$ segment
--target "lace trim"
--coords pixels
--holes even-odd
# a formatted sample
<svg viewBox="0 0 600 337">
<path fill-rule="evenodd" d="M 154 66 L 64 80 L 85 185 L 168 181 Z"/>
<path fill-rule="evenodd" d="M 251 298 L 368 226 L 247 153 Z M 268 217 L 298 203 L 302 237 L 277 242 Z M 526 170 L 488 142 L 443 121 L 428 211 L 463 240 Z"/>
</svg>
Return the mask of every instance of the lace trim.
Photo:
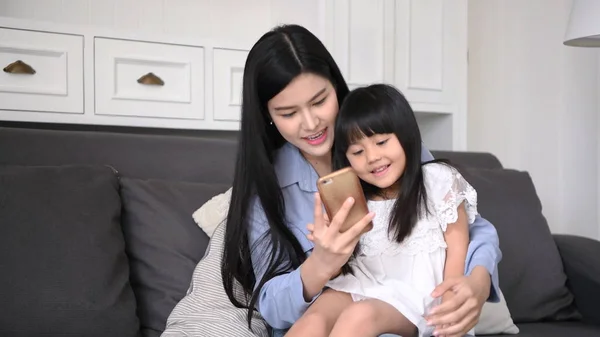
<svg viewBox="0 0 600 337">
<path fill-rule="evenodd" d="M 430 223 L 417 224 L 409 237 L 399 244 L 393 241 L 393 233 L 388 234 L 388 230 L 387 226 L 376 226 L 372 230 L 361 237 L 359 249 L 360 254 L 368 256 L 381 255 L 395 256 L 399 254 L 414 255 L 422 253 L 432 253 L 441 248 L 447 247 L 443 234 L 439 227 L 430 225 Z"/>
<path fill-rule="evenodd" d="M 428 215 L 423 212 L 419 221 L 413 229 L 411 235 L 399 244 L 393 241 L 393 233 L 388 233 L 389 215 L 394 202 L 393 200 L 371 203 L 370 208 L 376 212 L 373 229 L 361 237 L 360 242 L 359 253 L 366 256 L 385 255 L 391 256 L 400 254 L 413 255 L 423 253 L 427 254 L 448 247 L 443 237 L 448 224 L 456 222 L 458 218 L 457 206 L 466 200 L 465 208 L 469 224 L 473 223 L 477 214 L 477 194 L 475 190 L 462 176 L 458 171 L 445 166 L 441 172 L 436 172 L 428 205 L 429 209 L 432 214 Z M 435 194 L 435 188 L 441 188 L 443 192 Z M 434 203 L 432 198 L 440 201 Z"/>
<path fill-rule="evenodd" d="M 458 171 L 452 170 L 451 180 L 452 184 L 449 190 L 443 200 L 435 205 L 438 223 L 443 231 L 447 231 L 447 225 L 457 221 L 458 217 L 457 207 L 464 201 L 466 201 L 465 208 L 469 224 L 473 223 L 478 212 L 477 209 L 477 195 L 476 191 L 462 176 Z"/>
</svg>

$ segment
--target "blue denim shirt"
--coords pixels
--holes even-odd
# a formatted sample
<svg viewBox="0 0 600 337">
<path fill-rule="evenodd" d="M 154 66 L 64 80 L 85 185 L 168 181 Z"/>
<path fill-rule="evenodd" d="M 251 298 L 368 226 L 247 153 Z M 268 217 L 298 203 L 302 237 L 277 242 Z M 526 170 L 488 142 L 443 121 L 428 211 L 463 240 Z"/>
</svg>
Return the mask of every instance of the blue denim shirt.
<svg viewBox="0 0 600 337">
<path fill-rule="evenodd" d="M 296 147 L 287 142 L 275 155 L 275 168 L 285 202 L 286 217 L 288 222 L 288 226 L 300 242 L 307 256 L 311 253 L 313 246 L 312 242 L 306 238 L 307 232 L 306 225 L 313 222 L 314 194 L 317 190 L 316 185 L 318 176 L 315 170 L 304 158 Z M 276 330 L 286 330 L 302 315 L 319 294 L 307 302 L 303 296 L 303 287 L 300 275 L 300 267 L 289 273 L 277 276 L 266 282 L 261 290 L 257 304 L 257 308 L 268 324 Z M 499 241 L 495 227 L 489 222 L 478 215 L 475 222 L 470 225 L 470 242 L 467 254 L 465 275 L 469 275 L 476 266 L 484 266 L 491 275 L 492 287 L 488 301 L 493 302 L 499 302 L 497 266 L 502 257 L 499 247 Z M 248 220 L 250 221 L 249 242 L 252 251 L 251 255 L 257 281 L 261 279 L 267 267 L 270 245 L 270 240 L 260 240 L 267 232 L 269 227 L 264 213 L 257 197 L 252 200 Z M 431 153 L 423 147 L 422 161 L 428 161 L 433 159 Z"/>
</svg>

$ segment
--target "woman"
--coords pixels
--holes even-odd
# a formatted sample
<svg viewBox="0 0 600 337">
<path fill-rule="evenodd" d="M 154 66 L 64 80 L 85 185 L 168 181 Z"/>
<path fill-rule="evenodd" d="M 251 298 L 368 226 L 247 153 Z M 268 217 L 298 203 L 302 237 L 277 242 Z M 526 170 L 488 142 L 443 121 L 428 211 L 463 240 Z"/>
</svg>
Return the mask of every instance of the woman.
<svg viewBox="0 0 600 337">
<path fill-rule="evenodd" d="M 277 27 L 260 38 L 249 53 L 244 70 L 241 132 L 230 207 L 228 214 L 222 269 L 224 286 L 229 297 L 236 306 L 256 308 L 278 335 L 289 329 L 319 295 L 327 282 L 348 260 L 358 240 L 358 233 L 371 220 L 365 217 L 345 233 L 332 230 L 325 234 L 327 238 L 314 246 L 307 238 L 306 226 L 314 221 L 316 181 L 319 177 L 331 172 L 331 151 L 334 139 L 333 128 L 339 106 L 349 91 L 338 67 L 320 40 L 304 28 L 296 25 Z M 461 336 L 475 325 L 485 301 L 498 301 L 496 267 L 501 257 L 497 234 L 494 227 L 480 216 L 470 228 L 470 242 L 464 277 L 447 280 L 435 289 L 431 296 L 440 297 L 447 291 L 454 291 L 454 299 L 433 309 L 427 319 L 441 336 Z M 233 279 L 238 280 L 249 295 L 247 303 L 237 301 L 233 292 Z M 293 330 L 308 335 L 323 322 L 306 320 L 304 326 L 295 325 Z M 352 205 L 349 201 L 330 223 L 343 222 L 345 214 Z M 434 159 L 427 150 L 423 150 L 422 161 Z"/>
</svg>

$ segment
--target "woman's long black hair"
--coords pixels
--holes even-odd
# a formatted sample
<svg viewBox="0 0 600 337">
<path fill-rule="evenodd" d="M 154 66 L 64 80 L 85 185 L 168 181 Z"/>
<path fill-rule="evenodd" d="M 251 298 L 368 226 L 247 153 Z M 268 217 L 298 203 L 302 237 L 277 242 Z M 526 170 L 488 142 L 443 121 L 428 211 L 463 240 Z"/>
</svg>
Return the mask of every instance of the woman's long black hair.
<svg viewBox="0 0 600 337">
<path fill-rule="evenodd" d="M 399 187 L 399 192 L 390 217 L 389 230 L 394 233 L 395 242 L 401 242 L 410 234 L 418 219 L 421 211 L 429 212 L 426 202 L 427 198 L 422 169 L 422 140 L 415 114 L 403 94 L 395 88 L 386 84 L 375 84 L 353 90 L 346 98 L 341 106 L 336 119 L 334 148 L 333 153 L 333 163 L 334 169 L 350 166 L 346 153 L 350 145 L 363 137 L 369 137 L 375 134 L 395 134 L 405 152 L 406 160 L 404 173 L 396 183 Z M 361 180 L 362 187 L 367 197 L 381 196 L 381 190 L 377 187 Z M 444 160 L 436 160 L 425 163 L 438 162 L 448 162 Z"/>
<path fill-rule="evenodd" d="M 284 140 L 274 125 L 270 125 L 270 116 L 267 109 L 267 102 L 285 88 L 294 78 L 303 73 L 312 73 L 328 79 L 336 90 L 338 102 L 342 102 L 348 92 L 348 87 L 338 67 L 330 54 L 320 40 L 308 30 L 298 25 L 283 25 L 275 28 L 261 37 L 249 52 L 244 68 L 241 119 L 241 129 L 232 190 L 232 196 L 227 218 L 222 266 L 222 277 L 225 290 L 232 303 L 238 307 L 248 308 L 248 324 L 251 329 L 251 319 L 261 288 L 271 278 L 299 267 L 306 257 L 300 243 L 286 225 L 285 216 L 285 205 L 274 167 L 274 151 L 284 145 Z M 272 250 L 270 256 L 265 256 L 267 267 L 263 279 L 255 280 L 248 239 L 249 226 L 248 219 L 250 199 L 257 196 L 264 211 L 270 230 L 264 239 L 272 242 Z M 244 303 L 237 298 L 234 291 L 234 280 L 239 281 L 248 296 L 244 299 Z"/>
</svg>

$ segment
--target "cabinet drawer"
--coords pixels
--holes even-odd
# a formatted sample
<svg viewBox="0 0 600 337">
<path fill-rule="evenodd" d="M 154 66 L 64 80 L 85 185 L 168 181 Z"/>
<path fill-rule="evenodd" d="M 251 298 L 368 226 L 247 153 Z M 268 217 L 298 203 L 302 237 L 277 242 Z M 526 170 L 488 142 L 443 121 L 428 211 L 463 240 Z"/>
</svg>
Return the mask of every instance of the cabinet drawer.
<svg viewBox="0 0 600 337">
<path fill-rule="evenodd" d="M 249 52 L 245 50 L 238 50 L 218 48 L 213 48 L 213 119 L 224 121 L 241 121 L 242 89 L 244 68 L 246 59 Z"/>
<path fill-rule="evenodd" d="M 0 74 L 0 109 L 13 110 L 73 113 L 84 113 L 83 103 L 84 99 L 83 88 L 83 37 L 81 36 L 0 28 L 0 66 L 3 70 Z"/>
<path fill-rule="evenodd" d="M 204 48 L 103 38 L 95 38 L 95 114 L 163 118 L 204 119 Z"/>
</svg>

